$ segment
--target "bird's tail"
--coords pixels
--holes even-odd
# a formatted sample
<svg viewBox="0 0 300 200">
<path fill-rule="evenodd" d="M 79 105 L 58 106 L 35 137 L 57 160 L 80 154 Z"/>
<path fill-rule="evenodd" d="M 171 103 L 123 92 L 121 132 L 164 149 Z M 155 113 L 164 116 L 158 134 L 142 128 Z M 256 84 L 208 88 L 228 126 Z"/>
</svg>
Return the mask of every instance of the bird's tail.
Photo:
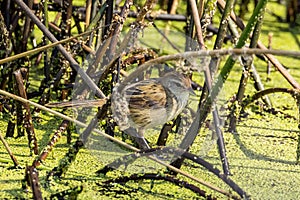
<svg viewBox="0 0 300 200">
<path fill-rule="evenodd" d="M 64 102 L 59 102 L 49 103 L 45 105 L 46 107 L 55 108 L 68 108 L 73 107 L 77 108 L 84 107 L 102 107 L 107 101 L 107 99 L 98 99 L 96 100 L 75 100 Z"/>
</svg>

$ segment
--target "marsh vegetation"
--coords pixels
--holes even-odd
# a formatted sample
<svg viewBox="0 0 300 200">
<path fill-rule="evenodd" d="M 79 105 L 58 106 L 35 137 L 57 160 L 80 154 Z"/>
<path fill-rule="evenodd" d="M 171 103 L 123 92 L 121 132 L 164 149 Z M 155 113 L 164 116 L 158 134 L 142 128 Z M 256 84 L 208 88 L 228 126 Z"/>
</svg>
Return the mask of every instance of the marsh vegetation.
<svg viewBox="0 0 300 200">
<path fill-rule="evenodd" d="M 64 0 L 42 1 L 0 0 L 1 9 L 0 18 L 0 38 L 0 134 L 2 143 L 0 147 L 0 198 L 41 199 L 100 199 L 126 198 L 145 199 L 225 199 L 298 199 L 300 195 L 298 187 L 300 183 L 299 172 L 300 145 L 299 132 L 300 50 L 299 10 L 294 6 L 297 1 L 291 0 L 286 2 L 261 0 L 253 2 L 227 0 L 187 1 L 170 0 L 152 1 L 113 0 L 101 1 Z M 138 141 L 131 132 L 122 131 L 116 122 L 116 117 L 111 108 L 112 94 L 117 88 L 125 88 L 127 84 L 151 78 L 158 78 L 173 69 L 190 77 L 195 95 L 191 95 L 187 106 L 180 115 L 170 122 L 146 131 L 145 137 L 150 149 L 140 149 Z"/>
</svg>

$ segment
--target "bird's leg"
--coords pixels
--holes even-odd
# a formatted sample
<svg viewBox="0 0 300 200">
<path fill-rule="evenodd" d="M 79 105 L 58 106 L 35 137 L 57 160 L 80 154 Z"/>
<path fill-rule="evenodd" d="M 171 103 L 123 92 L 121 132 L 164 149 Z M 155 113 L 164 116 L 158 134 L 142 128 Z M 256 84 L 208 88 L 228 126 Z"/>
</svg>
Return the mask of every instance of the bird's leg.
<svg viewBox="0 0 300 200">
<path fill-rule="evenodd" d="M 133 137 L 135 141 L 138 145 L 140 149 L 150 149 L 150 147 L 147 142 L 145 138 L 144 137 L 144 131 L 145 130 L 141 129 L 140 128 L 138 132 L 135 128 L 129 127 L 131 128 L 126 129 L 125 132 Z"/>
<path fill-rule="evenodd" d="M 136 143 L 138 144 L 140 149 L 147 150 L 145 149 L 150 149 L 150 147 L 144 137 L 136 137 L 134 138 Z"/>
<path fill-rule="evenodd" d="M 139 129 L 137 133 L 138 133 L 138 137 L 135 137 L 135 140 L 139 146 L 139 148 L 144 150 L 149 149 L 150 149 L 150 147 L 147 142 L 145 138 L 144 139 L 144 134 L 145 130 L 143 129 Z"/>
</svg>

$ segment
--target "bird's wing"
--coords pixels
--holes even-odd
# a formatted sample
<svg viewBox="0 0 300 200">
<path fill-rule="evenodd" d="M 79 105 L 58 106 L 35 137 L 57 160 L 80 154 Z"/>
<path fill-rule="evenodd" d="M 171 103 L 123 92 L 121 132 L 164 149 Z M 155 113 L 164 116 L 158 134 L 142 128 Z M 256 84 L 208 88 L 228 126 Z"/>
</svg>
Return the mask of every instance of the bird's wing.
<svg viewBox="0 0 300 200">
<path fill-rule="evenodd" d="M 125 89 L 125 96 L 128 102 L 130 109 L 132 108 L 137 109 L 157 109 L 164 108 L 166 105 L 166 92 L 164 88 L 161 84 L 158 84 L 154 79 L 150 79 L 148 80 L 142 81 L 135 84 L 133 84 L 129 87 Z"/>
<path fill-rule="evenodd" d="M 164 115 L 166 108 L 166 92 L 162 85 L 158 84 L 153 78 L 148 80 L 142 81 L 135 84 L 130 85 L 130 87 L 126 88 L 124 92 L 126 100 L 127 100 L 130 113 L 129 116 L 133 123 L 135 123 L 135 127 L 142 128 L 146 128 L 155 126 L 163 122 L 156 121 L 162 117 L 157 114 Z"/>
</svg>

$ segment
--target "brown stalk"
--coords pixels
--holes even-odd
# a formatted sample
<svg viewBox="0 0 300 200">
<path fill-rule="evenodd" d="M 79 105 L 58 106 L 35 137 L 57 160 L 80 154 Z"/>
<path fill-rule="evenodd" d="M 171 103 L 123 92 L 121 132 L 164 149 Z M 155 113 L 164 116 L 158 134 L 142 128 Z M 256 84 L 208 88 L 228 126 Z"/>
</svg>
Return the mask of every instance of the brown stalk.
<svg viewBox="0 0 300 200">
<path fill-rule="evenodd" d="M 300 89 L 300 85 L 299 84 L 293 77 L 285 68 L 273 55 L 269 54 L 265 54 L 265 55 L 268 59 L 277 69 L 285 78 L 294 88 L 299 89 Z M 267 50 L 268 48 L 263 45 L 259 40 L 258 43 L 258 47 L 263 50 Z"/>
<path fill-rule="evenodd" d="M 31 19 L 27 16 L 26 15 L 25 22 L 25 23 L 23 31 L 22 46 L 22 52 L 26 51 L 27 49 L 27 45 L 29 34 L 29 33 L 31 26 Z M 29 8 L 32 9 L 33 5 L 33 0 L 28 0 L 28 2 L 27 3 Z"/>
<path fill-rule="evenodd" d="M 164 33 L 161 32 L 161 35 L 163 35 L 163 38 L 161 42 L 163 43 L 165 39 L 166 40 L 167 40 L 168 43 L 172 45 L 173 44 L 169 42 L 166 36 L 169 34 L 170 30 L 170 26 L 172 21 L 168 21 L 165 28 Z M 168 14 L 172 14 L 170 15 L 176 14 L 177 6 L 178 8 L 178 2 L 179 4 L 178 0 L 173 0 L 170 8 L 168 8 Z M 176 47 L 174 48 L 174 46 L 173 45 L 174 50 L 175 48 L 178 52 L 179 52 Z M 158 30 L 158 29 L 155 25 L 154 27 Z"/>
<path fill-rule="evenodd" d="M 13 162 L 15 167 L 17 167 L 19 164 L 16 158 L 10 148 L 9 145 L 4 138 L 0 132 L 0 139 L 2 142 L 4 146 L 7 151 Z"/>
<path fill-rule="evenodd" d="M 119 35 L 121 32 L 121 31 L 123 28 L 124 23 L 127 18 L 129 11 L 130 8 L 133 3 L 132 0 L 126 0 L 123 7 L 121 12 L 120 15 L 113 19 L 113 24 L 110 33 L 108 37 L 110 37 L 112 38 L 107 52 L 106 53 L 106 58 L 110 60 L 115 54 L 117 46 L 118 38 L 119 40 Z M 103 62 L 106 63 L 108 62 Z"/>
<path fill-rule="evenodd" d="M 200 49 L 205 50 L 205 46 L 203 37 L 201 24 L 200 22 L 200 18 L 198 14 L 199 14 L 197 7 L 196 1 L 192 0 L 189 0 L 190 6 L 191 4 L 192 13 L 195 25 L 197 36 L 196 34 L 197 40 L 199 44 Z"/>
<path fill-rule="evenodd" d="M 272 43 L 273 33 L 269 33 L 268 36 L 268 49 L 272 49 Z M 270 76 L 271 68 L 271 64 L 270 60 L 268 60 L 267 69 L 267 81 L 270 81 L 270 77 L 268 76 Z"/>
<path fill-rule="evenodd" d="M 26 130 L 28 138 L 28 144 L 31 151 L 33 151 L 36 156 L 38 153 L 38 147 L 37 140 L 35 134 L 34 127 L 32 121 L 31 113 L 30 108 L 28 103 L 23 103 L 23 107 L 25 108 L 25 113 L 24 126 Z M 22 98 L 27 99 L 27 96 L 23 82 L 22 72 L 21 69 L 19 69 L 14 72 L 14 73 L 16 80 L 16 82 L 18 89 L 19 94 Z"/>
<path fill-rule="evenodd" d="M 25 180 L 28 186 L 30 186 L 31 189 L 33 194 L 33 199 L 38 200 L 43 200 L 42 196 L 42 192 L 41 192 L 37 169 L 33 166 L 26 166 L 25 173 Z"/>
<path fill-rule="evenodd" d="M 67 120 L 63 120 L 63 121 L 60 125 L 58 129 L 59 130 L 56 130 L 50 141 L 49 141 L 47 145 L 40 154 L 34 161 L 32 165 L 32 166 L 37 167 L 43 162 L 44 162 L 49 154 L 52 150 L 54 146 L 60 138 L 62 134 L 66 129 L 70 122 Z"/>
<path fill-rule="evenodd" d="M 85 27 L 87 28 L 89 26 L 90 22 L 91 12 L 92 4 L 92 0 L 87 0 L 86 5 L 85 21 Z"/>
<path fill-rule="evenodd" d="M 9 120 L 6 131 L 6 137 L 13 137 L 14 133 L 15 127 L 16 124 L 11 120 Z"/>
<path fill-rule="evenodd" d="M 99 81 L 103 80 L 109 72 L 109 71 L 114 65 L 119 57 L 123 54 L 125 49 L 126 49 L 131 45 L 130 42 L 137 37 L 137 33 L 142 29 L 144 28 L 144 24 L 143 23 L 144 19 L 149 11 L 153 8 L 155 1 L 156 0 L 147 0 L 145 4 L 144 3 L 144 8 L 140 11 L 136 20 L 129 31 L 126 35 L 124 39 L 121 43 L 119 47 L 116 51 L 111 51 L 116 48 L 115 47 L 114 43 L 116 43 L 121 30 L 119 28 L 123 28 L 123 26 L 117 25 L 112 26 L 112 30 L 110 34 L 109 38 L 112 38 L 110 44 L 109 50 L 106 53 L 106 57 L 109 58 L 106 62 L 107 62 L 103 68 L 100 70 L 103 72 L 101 77 L 100 77 Z M 122 22 L 127 18 L 129 10 L 129 8 L 132 3 L 131 1 L 126 1 L 122 10 L 119 20 Z M 119 30 L 116 30 L 117 27 Z M 114 47 L 113 49 L 110 47 Z M 119 21 L 116 22 L 120 23 Z"/>
<path fill-rule="evenodd" d="M 74 0 L 65 0 L 63 1 L 62 2 L 62 14 L 61 19 L 62 17 L 61 26 L 62 29 L 61 34 L 61 38 L 64 38 L 62 39 L 69 37 L 71 34 L 70 29 L 71 31 L 71 26 L 72 8 L 72 1 Z"/>
</svg>

